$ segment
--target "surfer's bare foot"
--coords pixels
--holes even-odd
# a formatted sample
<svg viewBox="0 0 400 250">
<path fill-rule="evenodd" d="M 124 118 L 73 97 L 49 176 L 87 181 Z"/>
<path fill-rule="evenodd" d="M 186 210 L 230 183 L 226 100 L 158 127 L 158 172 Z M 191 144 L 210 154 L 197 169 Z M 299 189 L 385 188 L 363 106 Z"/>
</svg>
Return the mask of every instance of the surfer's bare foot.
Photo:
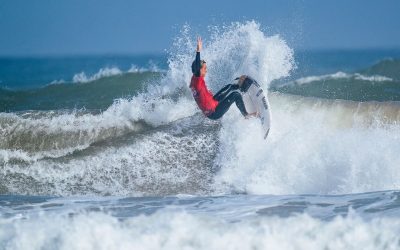
<svg viewBox="0 0 400 250">
<path fill-rule="evenodd" d="M 248 119 L 254 117 L 259 117 L 259 113 L 258 112 L 254 112 L 252 113 L 251 113 L 245 116 L 245 119 Z"/>
</svg>

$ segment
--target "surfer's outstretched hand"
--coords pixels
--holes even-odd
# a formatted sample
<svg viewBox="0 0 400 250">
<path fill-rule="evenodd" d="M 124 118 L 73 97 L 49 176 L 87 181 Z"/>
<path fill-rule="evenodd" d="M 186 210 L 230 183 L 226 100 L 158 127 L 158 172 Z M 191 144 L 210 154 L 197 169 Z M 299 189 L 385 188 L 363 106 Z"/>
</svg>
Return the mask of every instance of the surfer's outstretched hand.
<svg viewBox="0 0 400 250">
<path fill-rule="evenodd" d="M 200 52 L 202 49 L 202 41 L 201 37 L 198 37 L 197 40 L 197 52 Z"/>
</svg>

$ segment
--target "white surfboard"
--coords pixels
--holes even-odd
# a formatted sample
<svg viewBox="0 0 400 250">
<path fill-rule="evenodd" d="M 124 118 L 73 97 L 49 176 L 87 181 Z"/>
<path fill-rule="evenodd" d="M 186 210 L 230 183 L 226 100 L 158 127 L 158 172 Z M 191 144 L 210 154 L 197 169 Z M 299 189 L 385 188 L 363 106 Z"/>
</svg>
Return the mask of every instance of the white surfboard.
<svg viewBox="0 0 400 250">
<path fill-rule="evenodd" d="M 266 94 L 255 80 L 248 88 L 246 92 L 242 95 L 245 106 L 248 113 L 258 112 L 262 127 L 264 131 L 264 139 L 266 139 L 269 133 L 271 125 L 271 121 L 270 106 Z"/>
</svg>

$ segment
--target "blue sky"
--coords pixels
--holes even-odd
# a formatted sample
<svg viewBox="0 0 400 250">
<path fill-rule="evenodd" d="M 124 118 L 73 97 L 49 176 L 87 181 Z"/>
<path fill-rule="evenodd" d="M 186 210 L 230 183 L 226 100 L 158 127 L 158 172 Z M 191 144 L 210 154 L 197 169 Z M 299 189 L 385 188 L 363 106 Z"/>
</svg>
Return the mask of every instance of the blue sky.
<svg viewBox="0 0 400 250">
<path fill-rule="evenodd" d="M 203 36 L 207 37 L 207 26 L 225 24 L 235 21 L 255 20 L 270 34 L 281 34 L 293 48 L 300 49 L 400 48 L 400 0 L 346 0 L 326 1 L 318 0 L 282 0 L 278 1 L 259 0 L 255 1 L 217 0 L 186 1 L 126 0 L 39 0 L 35 1 L 9 0 L 1 0 L 0 5 L 0 55 L 115 54 L 159 53 L 171 46 L 172 40 L 178 33 L 183 24 L 188 23 Z"/>
</svg>

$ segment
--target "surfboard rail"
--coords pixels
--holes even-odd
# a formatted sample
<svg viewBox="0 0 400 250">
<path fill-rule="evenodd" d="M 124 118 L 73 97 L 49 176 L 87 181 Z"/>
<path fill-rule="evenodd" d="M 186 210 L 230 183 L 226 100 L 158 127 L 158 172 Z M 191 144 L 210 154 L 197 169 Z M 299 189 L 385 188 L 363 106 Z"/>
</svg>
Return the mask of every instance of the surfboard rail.
<svg viewBox="0 0 400 250">
<path fill-rule="evenodd" d="M 248 113 L 252 113 L 257 112 L 263 129 L 264 130 L 264 134 L 263 138 L 266 139 L 269 134 L 271 126 L 271 118 L 270 107 L 269 102 L 266 95 L 264 91 L 261 87 L 256 81 L 252 79 L 252 81 L 246 81 L 247 85 L 243 88 L 244 92 L 242 95 L 245 106 Z"/>
</svg>

